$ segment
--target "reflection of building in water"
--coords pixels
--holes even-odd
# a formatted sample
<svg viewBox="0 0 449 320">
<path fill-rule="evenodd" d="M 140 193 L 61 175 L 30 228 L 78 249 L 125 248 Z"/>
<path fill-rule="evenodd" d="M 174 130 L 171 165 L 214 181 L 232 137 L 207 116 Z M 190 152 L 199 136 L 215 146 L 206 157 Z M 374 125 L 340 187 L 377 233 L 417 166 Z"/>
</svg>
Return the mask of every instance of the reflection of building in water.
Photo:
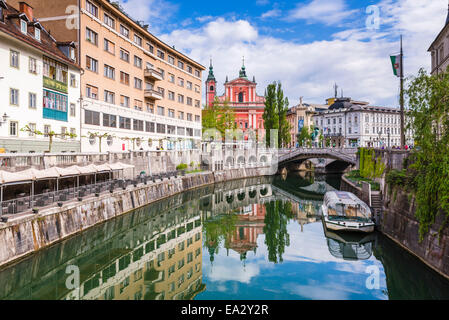
<svg viewBox="0 0 449 320">
<path fill-rule="evenodd" d="M 375 238 L 375 234 L 364 235 L 366 234 L 341 233 L 329 231 L 324 228 L 327 241 L 328 248 L 330 253 L 336 258 L 350 261 L 365 260 L 369 259 L 372 256 Z"/>
<path fill-rule="evenodd" d="M 309 202 L 307 203 L 291 202 L 292 204 L 292 212 L 294 216 L 294 219 L 298 221 L 298 222 L 301 226 L 301 232 L 305 231 L 304 230 L 303 227 L 305 226 L 304 225 L 317 222 L 317 218 L 318 214 L 316 208 L 313 203 Z"/>
<path fill-rule="evenodd" d="M 264 220 L 265 222 L 266 209 L 264 204 L 253 204 L 246 207 L 243 207 L 238 215 L 238 221 L 235 227 L 235 231 L 231 236 L 229 243 L 229 248 L 239 253 L 242 260 L 246 259 L 246 255 L 250 250 L 256 252 L 257 246 L 257 240 L 258 236 L 264 233 L 263 230 L 265 225 Z"/>
<path fill-rule="evenodd" d="M 202 228 L 200 216 L 195 216 L 171 226 L 140 243 L 132 249 L 121 249 L 119 255 L 111 262 L 108 258 L 103 265 L 101 259 L 97 259 L 96 271 L 87 279 L 81 279 L 82 283 L 79 292 L 73 291 L 66 298 L 113 300 L 164 300 L 181 299 L 185 300 L 192 299 L 200 292 L 204 290 L 205 286 L 202 282 Z M 81 277 L 87 272 L 81 270 Z M 110 258 L 111 251 L 107 254 Z"/>
</svg>

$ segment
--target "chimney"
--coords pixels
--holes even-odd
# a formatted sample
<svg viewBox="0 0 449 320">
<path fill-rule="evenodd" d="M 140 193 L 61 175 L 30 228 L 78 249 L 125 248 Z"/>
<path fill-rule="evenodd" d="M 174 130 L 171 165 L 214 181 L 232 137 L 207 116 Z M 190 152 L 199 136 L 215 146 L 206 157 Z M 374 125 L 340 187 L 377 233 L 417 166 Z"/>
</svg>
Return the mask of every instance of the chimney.
<svg viewBox="0 0 449 320">
<path fill-rule="evenodd" d="M 303 97 L 300 97 L 300 106 L 304 105 L 303 104 Z"/>
<path fill-rule="evenodd" d="M 19 2 L 19 9 L 20 13 L 25 13 L 30 20 L 31 21 L 35 20 L 34 19 L 33 12 L 33 8 L 31 6 L 24 2 Z"/>
</svg>

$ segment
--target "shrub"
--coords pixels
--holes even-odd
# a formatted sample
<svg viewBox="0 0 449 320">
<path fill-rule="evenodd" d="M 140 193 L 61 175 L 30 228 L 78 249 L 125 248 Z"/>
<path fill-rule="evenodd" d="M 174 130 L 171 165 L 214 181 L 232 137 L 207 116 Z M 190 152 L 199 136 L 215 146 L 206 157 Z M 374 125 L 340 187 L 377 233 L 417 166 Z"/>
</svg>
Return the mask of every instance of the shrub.
<svg viewBox="0 0 449 320">
<path fill-rule="evenodd" d="M 180 164 L 176 167 L 176 170 L 186 170 L 188 166 L 187 165 L 187 164 L 182 163 Z"/>
</svg>

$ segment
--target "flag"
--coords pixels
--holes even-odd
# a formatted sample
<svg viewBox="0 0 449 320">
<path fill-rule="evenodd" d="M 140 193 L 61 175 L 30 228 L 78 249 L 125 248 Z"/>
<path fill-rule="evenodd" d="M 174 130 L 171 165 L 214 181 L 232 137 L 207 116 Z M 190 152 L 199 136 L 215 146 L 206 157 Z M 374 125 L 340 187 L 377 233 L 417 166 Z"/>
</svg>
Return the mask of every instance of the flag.
<svg viewBox="0 0 449 320">
<path fill-rule="evenodd" d="M 400 55 L 390 56 L 393 68 L 394 74 L 395 76 L 400 77 L 401 77 L 401 55 L 399 54 Z"/>
</svg>

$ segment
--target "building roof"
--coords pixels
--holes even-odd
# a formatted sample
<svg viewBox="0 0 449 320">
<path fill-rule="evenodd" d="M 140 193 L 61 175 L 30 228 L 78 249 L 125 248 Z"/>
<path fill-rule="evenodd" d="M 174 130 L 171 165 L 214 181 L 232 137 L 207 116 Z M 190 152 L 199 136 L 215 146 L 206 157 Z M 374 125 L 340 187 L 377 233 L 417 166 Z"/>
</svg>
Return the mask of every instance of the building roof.
<svg viewBox="0 0 449 320">
<path fill-rule="evenodd" d="M 441 31 L 440 32 L 434 40 L 430 46 L 428 50 L 428 52 L 432 51 L 432 49 L 434 45 L 446 31 L 447 29 L 448 31 L 449 21 L 449 7 L 448 9 L 448 13 L 445 24 Z"/>
<path fill-rule="evenodd" d="M 21 13 L 16 9 L 11 6 L 6 4 L 6 7 L 4 11 L 4 23 L 0 23 L 0 31 L 29 45 L 41 51 L 45 54 L 61 62 L 80 69 L 79 65 L 67 57 L 58 47 L 58 43 L 40 24 L 36 19 L 31 22 L 25 13 Z M 29 25 L 33 25 L 42 30 L 41 35 L 41 41 L 36 40 L 34 36 L 22 33 L 19 26 L 12 21 L 19 18 L 27 21 Z M 0 3 L 5 3 L 0 0 Z"/>
</svg>

